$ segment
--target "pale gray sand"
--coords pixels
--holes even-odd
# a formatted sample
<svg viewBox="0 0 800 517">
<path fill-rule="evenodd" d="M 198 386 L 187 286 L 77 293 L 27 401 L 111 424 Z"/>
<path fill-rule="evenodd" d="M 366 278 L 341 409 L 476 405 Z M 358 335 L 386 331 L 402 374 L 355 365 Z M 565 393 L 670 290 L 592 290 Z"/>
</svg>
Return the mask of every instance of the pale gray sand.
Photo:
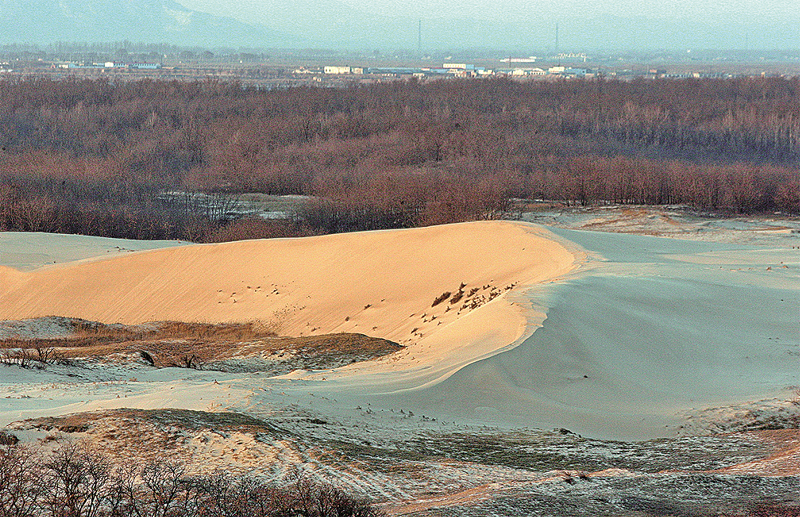
<svg viewBox="0 0 800 517">
<path fill-rule="evenodd" d="M 23 232 L 0 232 L 0 266 L 5 266 L 24 271 L 28 271 L 45 266 L 87 259 L 113 256 L 124 253 L 177 246 L 188 244 L 183 241 L 164 240 L 158 241 L 147 241 L 124 239 L 116 239 L 92 236 Z"/>
</svg>

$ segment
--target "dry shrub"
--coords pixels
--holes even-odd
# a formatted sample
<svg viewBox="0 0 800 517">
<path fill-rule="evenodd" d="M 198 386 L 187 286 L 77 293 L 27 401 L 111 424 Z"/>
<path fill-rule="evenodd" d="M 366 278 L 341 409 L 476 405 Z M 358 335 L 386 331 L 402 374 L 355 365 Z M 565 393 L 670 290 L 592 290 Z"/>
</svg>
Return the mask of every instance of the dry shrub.
<svg viewBox="0 0 800 517">
<path fill-rule="evenodd" d="M 450 291 L 446 291 L 436 298 L 434 300 L 432 304 L 432 308 L 438 305 L 450 297 L 452 293 Z"/>
<path fill-rule="evenodd" d="M 790 504 L 775 502 L 762 502 L 754 505 L 747 514 L 747 517 L 800 517 L 800 506 L 796 503 Z"/>
<path fill-rule="evenodd" d="M 39 502 L 42 487 L 39 480 L 41 458 L 35 450 L 26 446 L 16 445 L 9 446 L 5 445 L 0 448 L 0 512 L 5 517 L 26 517 L 35 516 L 35 511 Z"/>
<path fill-rule="evenodd" d="M 453 304 L 457 303 L 463 298 L 464 294 L 463 288 L 453 295 L 453 296 L 448 303 Z"/>
<path fill-rule="evenodd" d="M 235 220 L 205 236 L 202 240 L 207 243 L 225 242 L 242 240 L 280 238 L 307 236 L 313 234 L 310 231 L 290 221 L 284 220 L 268 220 L 258 217 L 248 217 Z"/>
<path fill-rule="evenodd" d="M 43 483 L 40 499 L 41 506 L 47 514 L 56 517 L 92 517 L 104 515 L 104 509 L 110 496 L 112 496 L 113 474 L 110 462 L 106 457 L 79 442 L 70 442 L 56 449 L 50 456 L 45 458 L 40 467 L 40 478 Z"/>
<path fill-rule="evenodd" d="M 19 442 L 19 439 L 14 435 L 10 433 L 4 431 L 0 431 L 0 446 L 15 445 Z"/>
<path fill-rule="evenodd" d="M 778 208 L 789 213 L 800 213 L 800 181 L 794 181 L 778 186 L 775 198 L 775 202 Z"/>
</svg>

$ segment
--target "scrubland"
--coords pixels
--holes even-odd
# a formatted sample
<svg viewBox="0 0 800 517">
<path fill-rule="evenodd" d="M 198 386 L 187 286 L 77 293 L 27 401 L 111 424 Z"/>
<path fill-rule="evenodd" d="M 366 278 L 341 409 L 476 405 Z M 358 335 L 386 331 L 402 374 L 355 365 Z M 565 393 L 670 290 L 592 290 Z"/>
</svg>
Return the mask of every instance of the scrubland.
<svg viewBox="0 0 800 517">
<path fill-rule="evenodd" d="M 129 82 L 33 79 L 0 82 L 0 229 L 55 232 L 139 239 L 179 239 L 210 242 L 245 238 L 298 236 L 335 232 L 419 226 L 504 216 L 512 198 L 553 200 L 569 204 L 685 204 L 699 209 L 735 213 L 767 211 L 800 212 L 799 152 L 800 86 L 796 78 L 633 81 L 593 80 L 517 82 L 503 79 L 482 81 L 402 82 L 338 88 L 300 88 L 266 91 L 215 81 L 185 83 L 148 80 Z M 313 198 L 279 221 L 244 217 L 234 209 L 237 194 L 308 195 Z"/>
</svg>

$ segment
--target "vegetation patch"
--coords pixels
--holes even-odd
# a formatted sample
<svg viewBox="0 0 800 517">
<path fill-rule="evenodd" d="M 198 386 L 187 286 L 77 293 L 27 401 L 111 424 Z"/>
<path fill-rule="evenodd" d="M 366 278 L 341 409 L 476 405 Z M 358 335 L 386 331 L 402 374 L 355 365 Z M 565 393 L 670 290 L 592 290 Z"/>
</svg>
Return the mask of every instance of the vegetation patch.
<svg viewBox="0 0 800 517">
<path fill-rule="evenodd" d="M 434 307 L 440 304 L 451 296 L 451 292 L 450 291 L 446 291 L 439 296 L 435 298 L 431 306 Z"/>
<path fill-rule="evenodd" d="M 146 80 L 134 81 L 24 79 L 0 83 L 0 230 L 57 232 L 139 239 L 179 239 L 203 242 L 419 226 L 509 216 L 512 199 L 540 199 L 563 204 L 677 204 L 729 212 L 781 211 L 800 214 L 800 180 L 798 176 L 800 88 L 797 78 L 759 78 L 616 81 L 606 79 L 520 82 L 507 79 L 472 81 L 395 82 L 340 89 L 326 88 L 259 89 L 235 83 Z M 239 206 L 238 196 L 252 194 L 303 196 L 304 201 L 278 220 L 265 221 Z"/>
<path fill-rule="evenodd" d="M 47 338 L 9 338 L 0 340 L 0 363 L 42 366 L 49 363 L 83 359 L 125 362 L 134 361 L 158 367 L 181 367 L 203 369 L 270 372 L 277 374 L 299 369 L 325 369 L 339 367 L 355 362 L 374 359 L 401 349 L 400 345 L 390 341 L 361 334 L 345 333 L 298 337 L 278 337 L 270 325 L 255 322 L 222 324 L 163 322 L 132 326 L 111 325 L 75 319 L 71 321 L 75 330 L 71 335 Z"/>
<path fill-rule="evenodd" d="M 171 408 L 146 410 L 147 409 L 117 409 L 77 413 L 61 416 L 36 418 L 24 421 L 24 427 L 48 430 L 56 430 L 66 433 L 83 433 L 89 431 L 95 422 L 112 418 L 140 422 L 147 422 L 195 431 L 203 429 L 210 429 L 220 431 L 237 431 L 250 434 L 267 433 L 287 436 L 288 432 L 272 424 L 241 413 L 229 412 L 210 412 Z"/>
<path fill-rule="evenodd" d="M 119 462 L 84 443 L 72 442 L 61 445 L 48 454 L 34 447 L 20 445 L 0 448 L 0 471 L 3 481 L 0 486 L 3 515 L 33 517 L 138 517 L 145 516 L 196 517 L 216 516 L 241 517 L 306 516 L 311 517 L 377 517 L 384 514 L 365 499 L 349 495 L 331 484 L 315 482 L 297 472 L 289 482 L 277 483 L 250 476 L 237 476 L 220 472 L 210 475 L 190 475 L 183 463 L 161 459 L 145 462 Z"/>
</svg>

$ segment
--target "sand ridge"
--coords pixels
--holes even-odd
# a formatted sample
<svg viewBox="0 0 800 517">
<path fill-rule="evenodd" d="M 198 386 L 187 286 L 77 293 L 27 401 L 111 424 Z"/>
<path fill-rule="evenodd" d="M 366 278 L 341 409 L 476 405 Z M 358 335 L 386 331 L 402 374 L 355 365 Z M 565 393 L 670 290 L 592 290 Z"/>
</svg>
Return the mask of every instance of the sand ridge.
<svg viewBox="0 0 800 517">
<path fill-rule="evenodd" d="M 548 231 L 530 225 L 507 222 L 477 222 L 434 227 L 263 241 L 245 241 L 208 245 L 193 245 L 128 254 L 107 259 L 59 265 L 28 272 L 0 270 L 0 319 L 21 319 L 52 315 L 76 317 L 102 322 L 131 324 L 162 320 L 224 322 L 259 320 L 275 327 L 280 334 L 297 336 L 337 332 L 358 332 L 411 345 L 437 334 L 436 347 L 485 340 L 488 332 L 492 337 L 491 347 L 506 346 L 524 332 L 527 319 L 505 301 L 509 292 L 564 275 L 576 266 L 575 254 L 548 236 Z M 446 292 L 452 294 L 433 308 L 432 302 Z"/>
</svg>

